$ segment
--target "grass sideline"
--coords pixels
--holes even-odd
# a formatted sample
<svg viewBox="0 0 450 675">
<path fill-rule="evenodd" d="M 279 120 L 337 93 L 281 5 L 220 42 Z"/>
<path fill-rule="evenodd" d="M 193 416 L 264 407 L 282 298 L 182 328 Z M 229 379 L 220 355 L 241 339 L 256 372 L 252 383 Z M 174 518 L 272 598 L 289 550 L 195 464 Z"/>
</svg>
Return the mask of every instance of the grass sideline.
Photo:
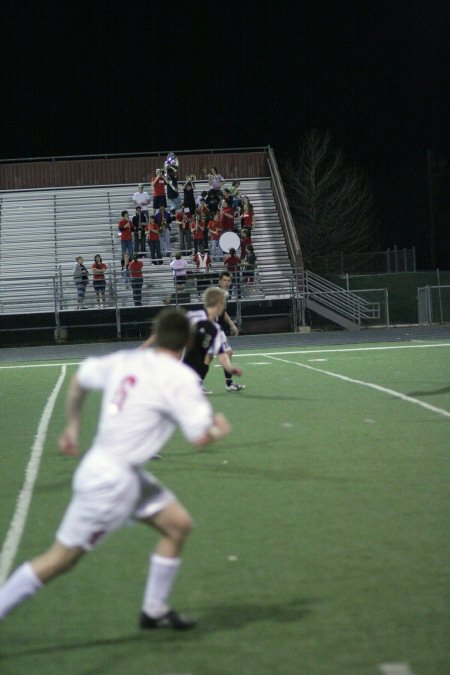
<svg viewBox="0 0 450 675">
<path fill-rule="evenodd" d="M 448 376 L 449 352 L 446 348 L 388 349 L 376 349 L 282 349 L 284 362 L 265 357 L 278 351 L 238 353 L 247 389 L 239 394 L 226 394 L 222 372 L 213 367 L 208 377 L 214 407 L 225 412 L 233 420 L 233 435 L 202 454 L 190 449 L 177 434 L 164 452 L 164 460 L 150 467 L 184 501 L 196 522 L 173 597 L 174 606 L 199 618 L 198 629 L 182 637 L 166 630 L 142 637 L 136 627 L 148 557 L 156 537 L 137 526 L 113 535 L 69 577 L 59 579 L 2 623 L 0 637 L 0 669 L 2 674 L 25 673 L 191 673 L 197 675 L 325 674 L 362 675 L 379 672 L 379 663 L 407 662 L 415 675 L 445 673 L 448 662 L 448 445 L 449 419 L 387 394 L 296 365 L 303 364 L 374 384 L 432 403 L 434 407 L 450 411 Z M 4 539 L 15 505 L 39 417 L 60 372 L 60 366 L 2 371 L 3 412 L 1 430 L 4 441 L 0 498 L 0 542 Z M 27 525 L 15 562 L 34 555 L 51 540 L 70 493 L 70 480 L 76 461 L 56 455 L 54 442 L 63 425 L 63 394 L 54 411 Z M 82 442 L 86 448 L 95 429 L 99 396 L 93 396 L 87 405 Z"/>
</svg>

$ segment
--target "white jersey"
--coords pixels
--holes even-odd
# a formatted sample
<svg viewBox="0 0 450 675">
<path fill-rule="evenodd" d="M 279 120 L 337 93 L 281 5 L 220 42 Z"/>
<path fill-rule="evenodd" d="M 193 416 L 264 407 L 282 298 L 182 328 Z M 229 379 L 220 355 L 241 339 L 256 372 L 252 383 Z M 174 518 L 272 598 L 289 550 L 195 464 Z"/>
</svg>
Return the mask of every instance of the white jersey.
<svg viewBox="0 0 450 675">
<path fill-rule="evenodd" d="M 213 418 L 212 408 L 204 396 L 197 376 L 190 368 L 165 352 L 149 349 L 122 350 L 100 358 L 90 358 L 83 362 L 77 374 L 80 385 L 86 389 L 101 389 L 103 393 L 99 423 L 96 436 L 85 458 L 104 457 L 123 466 L 139 467 L 146 462 L 161 449 L 178 425 L 190 443 L 200 438 L 212 424 Z"/>
</svg>

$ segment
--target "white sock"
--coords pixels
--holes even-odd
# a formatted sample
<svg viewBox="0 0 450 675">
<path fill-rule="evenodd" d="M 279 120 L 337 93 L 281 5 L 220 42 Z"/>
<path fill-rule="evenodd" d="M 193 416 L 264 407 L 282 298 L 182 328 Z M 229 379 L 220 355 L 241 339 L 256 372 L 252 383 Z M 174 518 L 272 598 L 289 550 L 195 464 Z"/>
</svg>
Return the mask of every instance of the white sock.
<svg viewBox="0 0 450 675">
<path fill-rule="evenodd" d="M 145 590 L 143 605 L 142 609 L 149 617 L 158 618 L 166 614 L 169 609 L 167 601 L 173 586 L 181 561 L 179 558 L 170 558 L 161 556 L 157 554 L 153 554 L 150 558 L 150 567 Z"/>
<path fill-rule="evenodd" d="M 16 606 L 20 604 L 33 595 L 41 588 L 43 584 L 36 575 L 30 563 L 26 562 L 19 566 L 16 570 L 6 581 L 4 585 L 0 588 L 0 621 Z"/>
</svg>

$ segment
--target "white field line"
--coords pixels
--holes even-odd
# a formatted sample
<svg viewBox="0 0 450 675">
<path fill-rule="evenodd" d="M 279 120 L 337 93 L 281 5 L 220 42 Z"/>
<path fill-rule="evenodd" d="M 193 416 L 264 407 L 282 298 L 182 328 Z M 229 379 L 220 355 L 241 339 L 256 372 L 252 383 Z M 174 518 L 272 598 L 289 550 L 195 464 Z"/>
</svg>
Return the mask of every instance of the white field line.
<svg viewBox="0 0 450 675">
<path fill-rule="evenodd" d="M 352 347 L 311 349 L 269 352 L 261 351 L 254 353 L 240 353 L 237 351 L 233 351 L 233 359 L 239 357 L 262 357 L 307 354 L 325 354 L 343 352 L 355 352 L 378 351 L 405 349 L 416 349 L 431 348 L 450 347 L 450 343 L 439 343 L 437 344 L 423 344 L 391 345 L 372 347 Z"/>
<path fill-rule="evenodd" d="M 322 354 L 344 352 L 354 352 L 377 351 L 404 349 L 416 349 L 431 348 L 450 347 L 450 343 L 440 343 L 423 344 L 391 345 L 372 347 L 352 347 L 311 349 L 283 351 L 269 352 L 259 351 L 255 353 L 245 353 L 233 352 L 233 358 L 244 357 L 244 358 L 251 357 L 282 356 L 287 355 L 310 354 Z M 12 365 L 0 366 L 0 370 L 5 369 L 15 369 L 45 367 L 57 367 L 62 365 L 61 361 L 56 363 L 38 363 L 19 365 Z M 65 363 L 66 366 L 79 365 L 83 359 L 78 361 Z M 264 365 L 262 363 L 253 365 Z"/>
<path fill-rule="evenodd" d="M 58 367 L 65 366 L 80 365 L 81 361 L 76 362 L 52 363 L 45 363 L 20 365 L 0 366 L 0 370 L 3 369 L 22 369 L 26 368 L 49 367 Z"/>
<path fill-rule="evenodd" d="M 352 378 L 323 369 L 277 357 L 272 355 L 266 355 L 267 357 L 277 361 L 301 367 L 339 379 L 343 381 L 368 387 L 389 395 L 393 396 L 407 402 L 414 404 L 441 415 L 450 418 L 450 412 L 441 408 L 439 408 L 415 398 L 394 390 L 369 382 Z"/>
<path fill-rule="evenodd" d="M 414 675 L 412 671 L 407 663 L 387 663 L 379 665 L 379 669 L 383 675 Z"/>
<path fill-rule="evenodd" d="M 24 483 L 18 497 L 15 511 L 0 554 L 0 584 L 4 582 L 9 573 L 19 546 L 24 529 L 33 492 L 46 439 L 49 424 L 57 398 L 62 386 L 66 373 L 66 366 L 63 365 L 58 379 L 52 392 L 47 401 L 40 419 L 26 470 Z"/>
</svg>

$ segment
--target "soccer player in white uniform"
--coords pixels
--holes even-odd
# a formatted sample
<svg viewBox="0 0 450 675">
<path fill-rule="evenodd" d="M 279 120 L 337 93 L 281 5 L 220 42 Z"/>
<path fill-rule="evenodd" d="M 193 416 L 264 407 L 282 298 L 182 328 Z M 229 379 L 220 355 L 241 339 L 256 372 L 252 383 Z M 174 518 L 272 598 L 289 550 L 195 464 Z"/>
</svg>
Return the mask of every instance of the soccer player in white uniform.
<svg viewBox="0 0 450 675">
<path fill-rule="evenodd" d="M 214 415 L 211 406 L 202 393 L 200 383 L 194 371 L 179 360 L 190 336 L 189 322 L 182 311 L 171 309 L 162 311 L 156 322 L 152 348 L 121 351 L 99 358 L 90 358 L 83 362 L 71 383 L 67 399 L 67 424 L 59 440 L 60 450 L 66 454 L 77 454 L 82 405 L 88 390 L 101 389 L 103 393 L 98 430 L 92 445 L 82 459 L 74 475 L 72 499 L 57 531 L 55 542 L 46 552 L 17 568 L 0 590 L 0 621 L 15 607 L 33 595 L 46 583 L 63 572 L 69 571 L 85 553 L 93 549 L 106 535 L 124 525 L 130 518 L 158 529 L 161 537 L 150 560 L 148 577 L 143 599 L 140 628 L 150 629 L 165 625 L 178 629 L 191 628 L 196 623 L 171 609 L 168 600 L 179 567 L 182 548 L 191 528 L 191 517 L 172 492 L 140 467 L 161 450 L 178 425 L 190 444 L 201 447 L 225 436 L 231 431 L 228 421 L 219 413 Z"/>
</svg>

